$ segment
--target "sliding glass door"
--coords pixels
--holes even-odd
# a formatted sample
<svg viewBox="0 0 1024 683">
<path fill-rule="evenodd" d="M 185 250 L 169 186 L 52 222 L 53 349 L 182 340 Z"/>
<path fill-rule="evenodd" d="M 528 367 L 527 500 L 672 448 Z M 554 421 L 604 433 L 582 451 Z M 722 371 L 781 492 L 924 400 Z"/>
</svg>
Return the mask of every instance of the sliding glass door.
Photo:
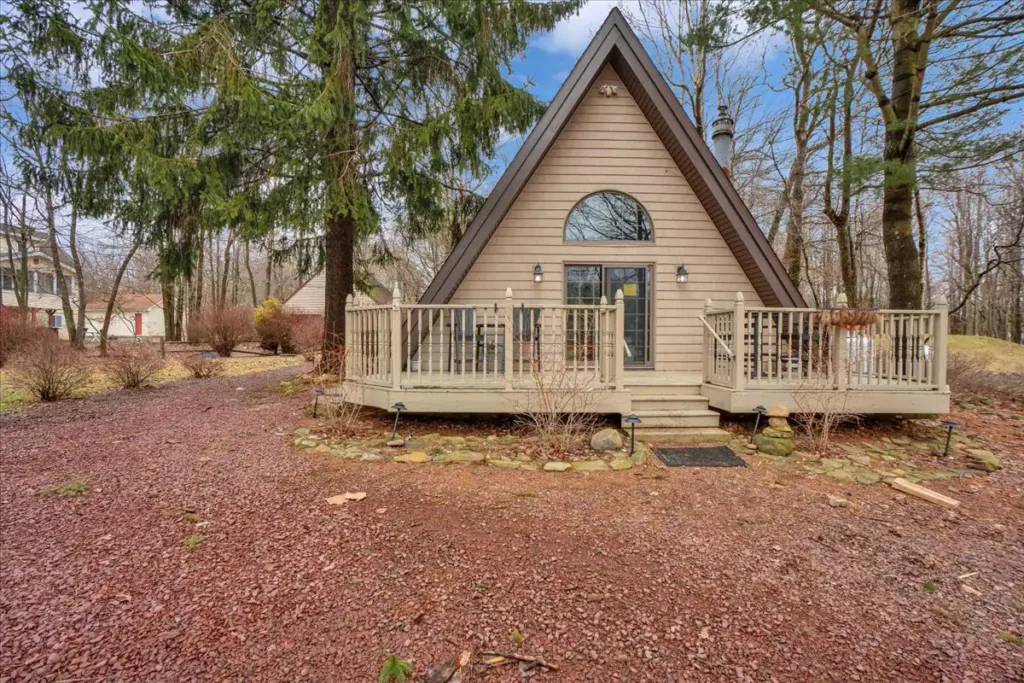
<svg viewBox="0 0 1024 683">
<path fill-rule="evenodd" d="M 651 349 L 652 290 L 651 286 L 652 266 L 587 265 L 566 265 L 565 270 L 566 278 L 565 303 L 572 305 L 598 304 L 602 295 L 606 296 L 609 303 L 614 302 L 615 293 L 621 289 L 624 296 L 624 333 L 626 348 L 625 365 L 629 367 L 651 367 L 653 360 Z"/>
</svg>

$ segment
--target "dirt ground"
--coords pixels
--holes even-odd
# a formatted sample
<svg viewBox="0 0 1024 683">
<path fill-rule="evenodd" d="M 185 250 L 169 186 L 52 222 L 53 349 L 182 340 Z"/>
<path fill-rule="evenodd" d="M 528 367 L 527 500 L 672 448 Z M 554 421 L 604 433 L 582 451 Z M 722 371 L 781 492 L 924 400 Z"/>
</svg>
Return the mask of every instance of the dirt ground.
<svg viewBox="0 0 1024 683">
<path fill-rule="evenodd" d="M 355 462 L 292 447 L 293 433 L 309 400 L 309 391 L 282 392 L 279 385 L 295 368 L 253 375 L 173 382 L 156 388 L 104 394 L 0 417 L 0 681 L 180 681 L 184 680 L 373 681 L 390 654 L 414 661 L 417 675 L 465 650 L 489 649 L 543 656 L 561 669 L 535 676 L 536 681 L 1017 681 L 1024 679 L 1024 436 L 994 414 L 957 411 L 968 431 L 992 430 L 989 445 L 1003 457 L 1006 468 L 985 478 L 932 482 L 935 489 L 964 501 L 958 513 L 898 495 L 886 486 L 863 486 L 795 475 L 753 455 L 747 469 L 655 469 L 587 475 L 508 471 L 487 467 Z M 463 681 L 519 681 L 515 667 L 468 671 Z M 334 506 L 327 497 L 362 490 L 365 500 Z M 829 507 L 828 492 L 849 499 L 850 507 Z"/>
</svg>

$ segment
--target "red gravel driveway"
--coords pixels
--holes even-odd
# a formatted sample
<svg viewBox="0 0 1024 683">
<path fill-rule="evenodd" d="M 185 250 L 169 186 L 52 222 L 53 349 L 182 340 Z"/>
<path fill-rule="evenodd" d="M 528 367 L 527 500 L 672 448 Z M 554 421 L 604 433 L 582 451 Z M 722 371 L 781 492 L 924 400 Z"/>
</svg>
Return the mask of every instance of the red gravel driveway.
<svg viewBox="0 0 1024 683">
<path fill-rule="evenodd" d="M 191 382 L 49 405 L 1 418 L 0 680 L 80 681 L 375 681 L 382 661 L 391 654 L 415 660 L 417 669 L 481 646 L 544 656 L 561 670 L 536 676 L 537 681 L 1024 681 L 1024 646 L 1010 642 L 1022 629 L 1024 578 L 1021 459 L 986 481 L 962 485 L 963 512 L 954 514 L 916 500 L 898 499 L 891 490 L 800 478 L 781 480 L 770 462 L 739 470 L 671 470 L 663 480 L 626 473 L 590 475 L 511 472 L 492 468 L 347 462 L 291 447 L 291 433 L 309 396 L 269 390 L 295 370 Z M 38 492 L 73 479 L 90 485 L 86 497 L 62 497 Z M 520 674 L 509 668 L 472 673 L 468 681 L 515 681 Z M 367 491 L 362 502 L 331 507 L 323 499 L 347 491 Z M 840 493 L 855 503 L 850 509 L 826 506 L 825 492 Z M 206 539 L 190 549 L 185 540 L 197 535 Z"/>
</svg>

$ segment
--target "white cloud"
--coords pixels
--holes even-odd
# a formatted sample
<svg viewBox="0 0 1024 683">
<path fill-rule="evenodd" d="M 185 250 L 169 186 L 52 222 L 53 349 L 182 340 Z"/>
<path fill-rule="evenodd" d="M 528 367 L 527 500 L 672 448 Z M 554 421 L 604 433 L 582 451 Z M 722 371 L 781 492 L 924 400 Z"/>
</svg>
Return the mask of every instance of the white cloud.
<svg viewBox="0 0 1024 683">
<path fill-rule="evenodd" d="M 568 53 L 575 57 L 581 54 L 606 18 L 613 7 L 628 8 L 632 9 L 639 2 L 614 2 L 606 0 L 590 0 L 574 15 L 560 21 L 550 32 L 539 38 L 536 44 L 540 49 L 550 53 Z"/>
</svg>

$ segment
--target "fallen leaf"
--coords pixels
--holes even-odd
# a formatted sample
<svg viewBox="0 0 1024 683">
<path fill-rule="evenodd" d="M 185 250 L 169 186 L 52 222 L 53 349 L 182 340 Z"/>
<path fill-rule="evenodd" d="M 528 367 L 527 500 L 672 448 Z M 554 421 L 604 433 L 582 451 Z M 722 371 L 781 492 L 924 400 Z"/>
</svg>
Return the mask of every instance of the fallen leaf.
<svg viewBox="0 0 1024 683">
<path fill-rule="evenodd" d="M 330 504 L 337 505 L 342 505 L 352 501 L 361 501 L 368 495 L 364 492 L 346 492 L 346 493 L 331 497 L 325 500 Z"/>
<path fill-rule="evenodd" d="M 485 660 L 485 664 L 492 665 L 501 663 L 505 661 L 505 657 L 497 656 L 489 659 Z"/>
<path fill-rule="evenodd" d="M 387 509 L 382 507 L 383 508 L 379 508 L 376 510 L 377 514 L 382 514 L 386 513 Z"/>
<path fill-rule="evenodd" d="M 468 666 L 471 661 L 472 655 L 472 651 L 463 651 L 459 658 L 459 668 Z"/>
</svg>

